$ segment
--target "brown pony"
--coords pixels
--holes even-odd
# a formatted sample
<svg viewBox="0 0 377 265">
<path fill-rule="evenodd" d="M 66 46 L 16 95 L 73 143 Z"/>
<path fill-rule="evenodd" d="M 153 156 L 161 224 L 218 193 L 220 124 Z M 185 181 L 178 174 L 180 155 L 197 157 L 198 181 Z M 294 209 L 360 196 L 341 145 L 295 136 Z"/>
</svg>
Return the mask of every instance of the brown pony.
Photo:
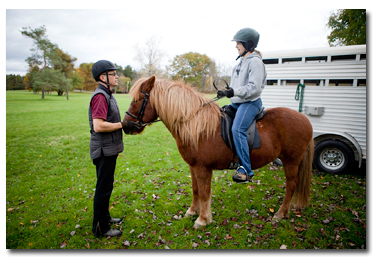
<svg viewBox="0 0 377 265">
<path fill-rule="evenodd" d="M 189 166 L 191 172 L 193 196 L 191 205 L 185 216 L 200 214 L 193 227 L 197 228 L 212 223 L 212 216 L 210 206 L 212 170 L 217 169 L 226 169 L 235 157 L 230 148 L 225 144 L 220 133 L 221 119 L 221 114 L 219 106 L 213 103 L 204 105 L 211 100 L 206 98 L 182 82 L 174 82 L 153 77 L 138 79 L 130 90 L 130 94 L 133 99 L 123 120 L 139 121 L 144 125 L 142 129 L 135 133 L 140 133 L 144 130 L 144 126 L 153 122 L 159 117 L 175 139 L 179 151 L 182 157 Z M 259 168 L 279 157 L 283 163 L 286 179 L 286 194 L 278 212 L 274 215 L 274 219 L 288 218 L 290 205 L 293 196 L 293 202 L 297 208 L 302 208 L 309 202 L 313 152 L 312 126 L 306 116 L 296 111 L 286 108 L 273 108 L 268 110 L 263 119 L 257 122 L 257 127 L 260 134 L 261 144 L 259 149 L 252 149 L 250 155 L 251 165 L 253 169 Z"/>
</svg>

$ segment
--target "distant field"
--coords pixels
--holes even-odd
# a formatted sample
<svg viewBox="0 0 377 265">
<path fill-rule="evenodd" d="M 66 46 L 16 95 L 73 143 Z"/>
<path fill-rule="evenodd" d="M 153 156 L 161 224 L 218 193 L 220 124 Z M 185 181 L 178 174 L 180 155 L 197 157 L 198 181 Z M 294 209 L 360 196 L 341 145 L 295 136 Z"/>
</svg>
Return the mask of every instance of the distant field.
<svg viewBox="0 0 377 265">
<path fill-rule="evenodd" d="M 284 170 L 271 164 L 256 171 L 254 182 L 247 185 L 236 185 L 231 180 L 232 171 L 215 171 L 212 181 L 212 210 L 214 223 L 194 231 L 192 227 L 196 218 L 184 218 L 184 214 L 191 203 L 191 179 L 188 167 L 179 154 L 174 139 L 161 122 L 148 127 L 142 135 L 134 136 L 124 135 L 125 150 L 118 158 L 110 213 L 115 217 L 122 217 L 126 220 L 117 227 L 124 232 L 119 238 L 95 238 L 91 232 L 94 190 L 96 180 L 94 167 L 89 155 L 89 143 L 88 106 L 91 95 L 86 93 L 70 93 L 68 102 L 64 96 L 47 95 L 43 101 L 40 95 L 25 91 L 6 92 L 6 249 L 166 249 L 277 249 L 281 248 L 296 249 L 366 249 L 366 177 L 356 175 L 336 175 L 313 173 L 312 184 L 312 195 L 310 205 L 303 211 L 291 210 L 289 219 L 276 222 L 270 221 L 283 199 L 285 183 Z M 122 117 L 131 101 L 128 95 L 115 94 Z M 220 106 L 227 103 L 226 99 L 221 101 Z"/>
</svg>

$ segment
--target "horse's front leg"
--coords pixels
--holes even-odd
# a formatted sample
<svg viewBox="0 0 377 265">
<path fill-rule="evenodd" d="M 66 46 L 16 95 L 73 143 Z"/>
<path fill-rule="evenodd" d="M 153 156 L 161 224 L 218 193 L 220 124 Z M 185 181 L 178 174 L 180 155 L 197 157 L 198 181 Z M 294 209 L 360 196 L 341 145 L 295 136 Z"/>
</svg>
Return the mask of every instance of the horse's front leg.
<svg viewBox="0 0 377 265">
<path fill-rule="evenodd" d="M 185 215 L 186 217 L 191 216 L 198 214 L 199 214 L 200 210 L 200 205 L 198 189 L 197 180 L 195 173 L 195 171 L 190 165 L 190 170 L 192 182 L 192 202 L 190 207 L 187 211 Z"/>
<path fill-rule="evenodd" d="M 199 218 L 195 221 L 194 228 L 196 229 L 211 223 L 212 221 L 211 204 L 210 206 L 211 194 L 211 186 L 212 170 L 204 167 L 194 167 L 193 170 L 195 173 L 196 181 L 198 190 L 198 194 L 200 202 L 200 213 Z"/>
<path fill-rule="evenodd" d="M 282 205 L 280 207 L 279 211 L 274 215 L 273 220 L 277 220 L 290 218 L 289 217 L 290 203 L 291 203 L 294 192 L 298 183 L 298 166 L 285 166 L 286 184 L 286 193 L 284 197 Z"/>
</svg>

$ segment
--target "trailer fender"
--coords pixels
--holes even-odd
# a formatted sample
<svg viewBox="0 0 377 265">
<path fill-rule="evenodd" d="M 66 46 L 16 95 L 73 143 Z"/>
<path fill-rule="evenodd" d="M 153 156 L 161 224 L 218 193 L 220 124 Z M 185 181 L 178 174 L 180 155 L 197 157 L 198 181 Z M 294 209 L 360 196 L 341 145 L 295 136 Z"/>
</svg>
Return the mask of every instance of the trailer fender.
<svg viewBox="0 0 377 265">
<path fill-rule="evenodd" d="M 354 151 L 355 156 L 355 160 L 358 160 L 358 167 L 360 168 L 362 164 L 362 150 L 359 144 L 355 138 L 351 135 L 350 134 L 345 132 L 338 133 L 330 133 L 332 134 L 316 131 L 318 132 L 313 132 L 313 137 L 315 141 L 315 144 L 319 144 L 318 143 L 328 139 L 335 139 L 342 140 L 349 145 L 352 150 Z"/>
</svg>

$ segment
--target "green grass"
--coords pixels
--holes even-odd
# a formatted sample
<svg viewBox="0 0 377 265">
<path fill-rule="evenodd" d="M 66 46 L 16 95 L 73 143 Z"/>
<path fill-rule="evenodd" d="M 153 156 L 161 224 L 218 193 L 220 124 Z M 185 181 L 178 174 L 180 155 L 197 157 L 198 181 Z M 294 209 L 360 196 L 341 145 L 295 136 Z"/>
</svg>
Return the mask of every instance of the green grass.
<svg viewBox="0 0 377 265">
<path fill-rule="evenodd" d="M 123 217 L 126 221 L 116 227 L 124 232 L 119 238 L 95 238 L 91 232 L 94 190 L 96 180 L 94 167 L 89 155 L 89 143 L 88 106 L 91 94 L 79 93 L 70 93 L 70 100 L 55 95 L 47 95 L 43 101 L 40 96 L 24 91 L 6 92 L 6 248 L 11 249 L 162 249 L 278 249 L 284 245 L 289 249 L 366 249 L 366 177 L 356 175 L 336 175 L 313 173 L 312 184 L 312 195 L 310 204 L 303 212 L 292 210 L 289 219 L 271 223 L 271 219 L 284 198 L 284 173 L 282 168 L 269 165 L 256 171 L 254 182 L 249 185 L 236 185 L 231 180 L 232 171 L 215 171 L 212 182 L 212 210 L 214 223 L 196 230 L 192 228 L 196 217 L 183 218 L 191 202 L 191 179 L 188 167 L 179 154 L 174 139 L 161 122 L 148 127 L 142 135 L 124 137 L 125 150 L 118 158 L 110 210 L 112 217 Z M 116 94 L 122 116 L 127 109 L 131 100 L 127 95 Z M 228 103 L 224 99 L 220 105 Z"/>
</svg>

